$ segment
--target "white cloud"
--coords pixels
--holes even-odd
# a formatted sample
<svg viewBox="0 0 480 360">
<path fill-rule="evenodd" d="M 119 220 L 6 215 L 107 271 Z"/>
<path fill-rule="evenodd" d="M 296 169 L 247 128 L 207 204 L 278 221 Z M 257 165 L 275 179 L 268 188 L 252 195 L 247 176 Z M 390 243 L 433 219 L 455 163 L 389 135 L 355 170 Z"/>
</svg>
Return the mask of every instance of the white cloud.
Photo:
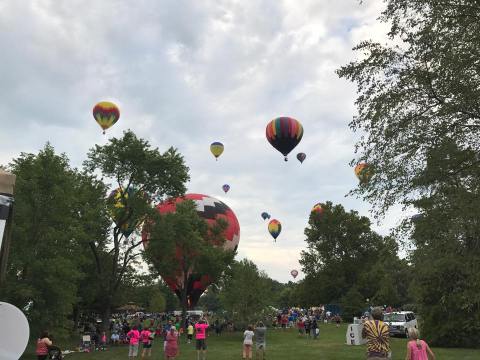
<svg viewBox="0 0 480 360">
<path fill-rule="evenodd" d="M 0 14 L 0 44 L 3 50 L 0 71 L 0 123 L 0 163 L 6 163 L 21 152 L 35 152 L 49 140 L 59 151 L 66 152 L 76 166 L 80 165 L 88 149 L 106 141 L 91 115 L 91 109 L 98 100 L 113 99 L 121 108 L 121 120 L 108 132 L 108 136 L 120 136 L 123 130 L 130 128 L 162 150 L 175 145 L 184 155 L 193 177 L 188 190 L 222 198 L 237 214 L 242 227 L 239 256 L 251 258 L 274 279 L 288 282 L 290 267 L 300 269 L 298 263 L 299 254 L 304 245 L 304 232 L 310 207 L 317 202 L 329 200 L 368 215 L 368 205 L 344 195 L 357 184 L 348 161 L 353 157 L 354 136 L 347 126 L 354 113 L 355 87 L 334 75 L 334 70 L 354 57 L 351 48 L 360 41 L 373 36 L 383 40 L 386 28 L 375 21 L 384 3 L 379 0 L 360 5 L 356 1 L 340 0 L 335 2 L 283 0 L 239 1 L 147 0 L 59 1 L 45 0 L 32 2 L 11 1 L 2 3 Z M 304 139 L 286 163 L 264 138 L 266 122 L 279 115 L 288 115 L 298 118 L 305 127 Z M 259 214 L 266 210 L 283 223 L 283 231 L 275 244 L 270 237 Z M 217 140 L 225 143 L 225 152 L 217 163 L 209 152 L 209 144 Z M 299 150 L 307 153 L 307 160 L 301 165 L 294 158 Z M 395 221 L 388 221 L 378 228 L 384 233 Z M 226 182 L 232 186 L 226 196 L 220 188 Z"/>
</svg>

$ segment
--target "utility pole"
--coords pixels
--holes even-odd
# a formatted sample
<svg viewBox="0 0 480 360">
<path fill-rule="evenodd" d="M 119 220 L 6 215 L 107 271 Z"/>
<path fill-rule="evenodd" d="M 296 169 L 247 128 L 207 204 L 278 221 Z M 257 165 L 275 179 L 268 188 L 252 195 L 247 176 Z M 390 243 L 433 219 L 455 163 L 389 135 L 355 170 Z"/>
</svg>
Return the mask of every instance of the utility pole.
<svg viewBox="0 0 480 360">
<path fill-rule="evenodd" d="M 11 234 L 13 218 L 13 208 L 14 200 L 13 196 L 16 176 L 5 171 L 4 169 L 0 168 L 0 288 L 3 284 L 6 276 Z"/>
</svg>

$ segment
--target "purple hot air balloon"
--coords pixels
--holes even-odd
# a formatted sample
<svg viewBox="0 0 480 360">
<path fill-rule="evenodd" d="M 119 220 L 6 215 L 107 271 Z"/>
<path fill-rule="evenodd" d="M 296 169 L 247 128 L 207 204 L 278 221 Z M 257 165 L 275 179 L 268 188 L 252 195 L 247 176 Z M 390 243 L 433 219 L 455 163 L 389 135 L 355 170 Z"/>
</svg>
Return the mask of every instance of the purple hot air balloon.
<svg viewBox="0 0 480 360">
<path fill-rule="evenodd" d="M 297 157 L 298 161 L 299 160 L 302 164 L 303 162 L 306 158 L 306 154 L 301 152 L 302 153 L 298 153 L 296 157 Z"/>
<path fill-rule="evenodd" d="M 223 191 L 226 193 L 230 190 L 230 186 L 228 184 L 224 184 L 222 187 Z"/>
</svg>

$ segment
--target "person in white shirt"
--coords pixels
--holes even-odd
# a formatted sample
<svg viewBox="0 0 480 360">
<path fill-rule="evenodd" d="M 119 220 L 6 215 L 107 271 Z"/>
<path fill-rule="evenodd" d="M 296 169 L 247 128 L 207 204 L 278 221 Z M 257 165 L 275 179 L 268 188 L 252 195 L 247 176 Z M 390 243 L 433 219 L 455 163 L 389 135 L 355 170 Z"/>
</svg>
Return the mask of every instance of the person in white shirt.
<svg viewBox="0 0 480 360">
<path fill-rule="evenodd" d="M 249 325 L 247 329 L 244 333 L 243 350 L 243 359 L 252 359 L 252 350 L 254 333 L 253 330 L 253 326 Z"/>
</svg>

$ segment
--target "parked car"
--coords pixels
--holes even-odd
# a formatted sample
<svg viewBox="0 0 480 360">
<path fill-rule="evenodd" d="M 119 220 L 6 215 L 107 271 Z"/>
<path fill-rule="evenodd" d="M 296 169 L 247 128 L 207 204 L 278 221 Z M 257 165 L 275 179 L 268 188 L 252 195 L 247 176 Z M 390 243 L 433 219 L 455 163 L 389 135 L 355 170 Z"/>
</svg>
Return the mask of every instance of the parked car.
<svg viewBox="0 0 480 360">
<path fill-rule="evenodd" d="M 390 335 L 400 335 L 408 337 L 408 329 L 413 327 L 417 329 L 417 321 L 416 317 L 414 313 L 410 311 L 402 311 L 400 312 L 396 312 L 388 313 L 384 315 L 384 322 L 388 324 L 389 330 Z"/>
</svg>

